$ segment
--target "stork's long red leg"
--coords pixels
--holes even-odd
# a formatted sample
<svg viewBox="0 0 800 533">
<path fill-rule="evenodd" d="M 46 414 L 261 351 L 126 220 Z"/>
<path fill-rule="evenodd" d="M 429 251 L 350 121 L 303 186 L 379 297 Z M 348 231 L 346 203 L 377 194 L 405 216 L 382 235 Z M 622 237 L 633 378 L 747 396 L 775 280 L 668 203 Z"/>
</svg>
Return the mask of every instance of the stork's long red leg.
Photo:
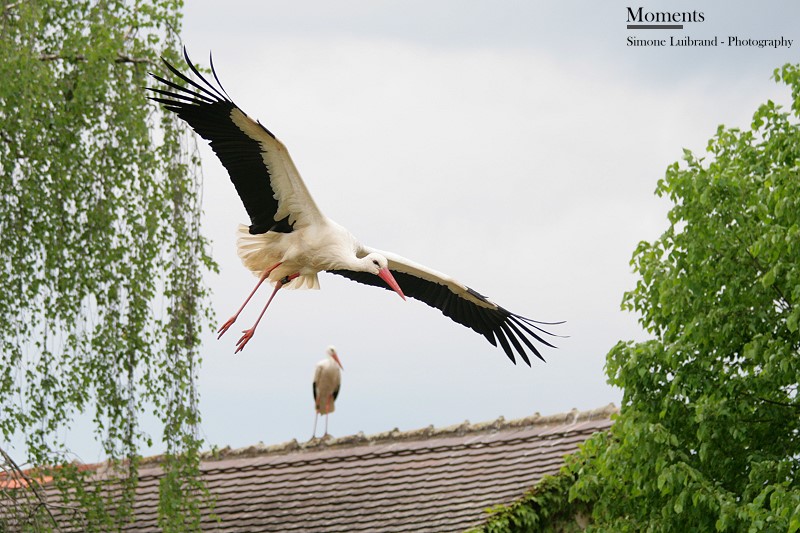
<svg viewBox="0 0 800 533">
<path fill-rule="evenodd" d="M 260 286 L 268 277 L 274 269 L 281 265 L 280 261 L 279 263 L 265 269 L 261 275 L 256 285 L 236 313 L 223 324 L 218 330 L 218 340 L 224 335 L 237 319 L 244 308 L 249 302 Z"/>
<path fill-rule="evenodd" d="M 237 353 L 243 349 L 247 343 L 253 336 L 258 325 L 265 312 L 278 291 L 283 285 L 298 277 L 300 273 L 296 273 L 285 277 L 278 281 L 270 297 L 258 317 L 251 329 L 243 330 L 243 334 L 236 344 L 237 348 L 234 353 Z"/>
</svg>

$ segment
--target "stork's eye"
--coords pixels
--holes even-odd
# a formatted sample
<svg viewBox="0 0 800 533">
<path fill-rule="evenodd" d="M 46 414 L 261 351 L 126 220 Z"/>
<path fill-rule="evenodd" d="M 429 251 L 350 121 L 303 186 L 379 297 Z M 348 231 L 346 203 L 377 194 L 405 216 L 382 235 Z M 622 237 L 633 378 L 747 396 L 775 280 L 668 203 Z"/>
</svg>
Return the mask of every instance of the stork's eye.
<svg viewBox="0 0 800 533">
<path fill-rule="evenodd" d="M 374 260 L 372 261 L 374 265 L 379 266 L 380 266 L 378 261 L 376 260 Z"/>
</svg>

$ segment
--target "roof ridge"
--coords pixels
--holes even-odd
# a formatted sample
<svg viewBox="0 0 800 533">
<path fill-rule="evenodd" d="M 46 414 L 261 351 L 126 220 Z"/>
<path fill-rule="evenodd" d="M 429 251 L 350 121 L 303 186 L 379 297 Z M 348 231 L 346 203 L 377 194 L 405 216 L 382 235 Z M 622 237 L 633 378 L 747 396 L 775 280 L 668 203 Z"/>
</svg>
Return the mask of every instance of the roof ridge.
<svg viewBox="0 0 800 533">
<path fill-rule="evenodd" d="M 265 445 L 262 441 L 258 444 L 234 449 L 229 446 L 201 453 L 201 460 L 210 461 L 254 456 L 287 454 L 295 452 L 304 452 L 323 451 L 327 449 L 431 439 L 494 432 L 506 429 L 514 429 L 571 424 L 609 418 L 620 411 L 612 402 L 603 407 L 582 411 L 574 408 L 568 412 L 542 416 L 538 411 L 530 416 L 506 421 L 502 415 L 495 420 L 471 424 L 467 419 L 463 423 L 437 428 L 432 425 L 412 430 L 401 431 L 397 428 L 367 436 L 363 432 L 338 438 L 317 438 L 301 443 L 297 439 L 274 445 Z M 161 462 L 162 455 L 142 458 L 141 465 Z"/>
</svg>

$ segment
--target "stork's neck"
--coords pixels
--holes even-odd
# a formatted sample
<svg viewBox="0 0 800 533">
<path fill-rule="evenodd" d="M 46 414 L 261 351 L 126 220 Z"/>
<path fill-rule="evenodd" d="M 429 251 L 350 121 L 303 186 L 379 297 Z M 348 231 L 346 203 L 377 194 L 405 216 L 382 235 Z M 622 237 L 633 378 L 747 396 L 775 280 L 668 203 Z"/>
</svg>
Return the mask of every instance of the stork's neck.
<svg viewBox="0 0 800 533">
<path fill-rule="evenodd" d="M 321 251 L 326 258 L 327 265 L 326 269 L 337 270 L 368 271 L 366 258 L 358 256 L 363 247 L 353 234 L 333 220 L 327 219 L 325 224 L 324 245 L 324 251 Z"/>
</svg>

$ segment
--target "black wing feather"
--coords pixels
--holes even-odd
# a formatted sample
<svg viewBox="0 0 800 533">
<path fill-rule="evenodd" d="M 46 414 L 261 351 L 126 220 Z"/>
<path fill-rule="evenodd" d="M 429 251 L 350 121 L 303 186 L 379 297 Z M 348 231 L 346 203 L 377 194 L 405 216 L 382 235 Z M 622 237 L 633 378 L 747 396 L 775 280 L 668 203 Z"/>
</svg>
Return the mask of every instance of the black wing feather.
<svg viewBox="0 0 800 533">
<path fill-rule="evenodd" d="M 492 308 L 480 306 L 469 300 L 461 297 L 444 285 L 418 277 L 408 273 L 392 270 L 393 275 L 406 296 L 419 300 L 439 310 L 454 321 L 471 329 L 482 335 L 494 346 L 500 345 L 510 360 L 516 364 L 515 351 L 527 365 L 531 365 L 529 357 L 522 343 L 538 358 L 545 361 L 540 352 L 528 337 L 532 337 L 538 342 L 550 347 L 556 347 L 530 329 L 530 326 L 547 335 L 553 335 L 535 324 L 554 324 L 535 321 L 512 313 L 499 306 Z M 330 270 L 329 272 L 345 277 L 360 283 L 390 289 L 379 277 L 370 273 L 347 270 Z M 472 296 L 491 304 L 486 298 L 472 289 L 468 289 Z"/>
<path fill-rule="evenodd" d="M 270 171 L 263 161 L 261 144 L 241 131 L 231 119 L 231 114 L 235 108 L 240 110 L 227 95 L 221 85 L 212 64 L 212 73 L 220 88 L 211 83 L 193 66 L 184 48 L 184 55 L 187 65 L 201 83 L 196 82 L 163 59 L 168 70 L 192 88 L 188 88 L 151 73 L 152 77 L 170 89 L 147 88 L 161 97 L 149 97 L 162 104 L 189 124 L 197 134 L 206 139 L 226 169 L 251 220 L 250 233 L 255 234 L 271 230 L 286 232 L 293 231 L 287 220 L 275 221 L 278 204 L 271 186 Z M 274 138 L 273 134 L 259 123 L 262 129 Z"/>
</svg>

